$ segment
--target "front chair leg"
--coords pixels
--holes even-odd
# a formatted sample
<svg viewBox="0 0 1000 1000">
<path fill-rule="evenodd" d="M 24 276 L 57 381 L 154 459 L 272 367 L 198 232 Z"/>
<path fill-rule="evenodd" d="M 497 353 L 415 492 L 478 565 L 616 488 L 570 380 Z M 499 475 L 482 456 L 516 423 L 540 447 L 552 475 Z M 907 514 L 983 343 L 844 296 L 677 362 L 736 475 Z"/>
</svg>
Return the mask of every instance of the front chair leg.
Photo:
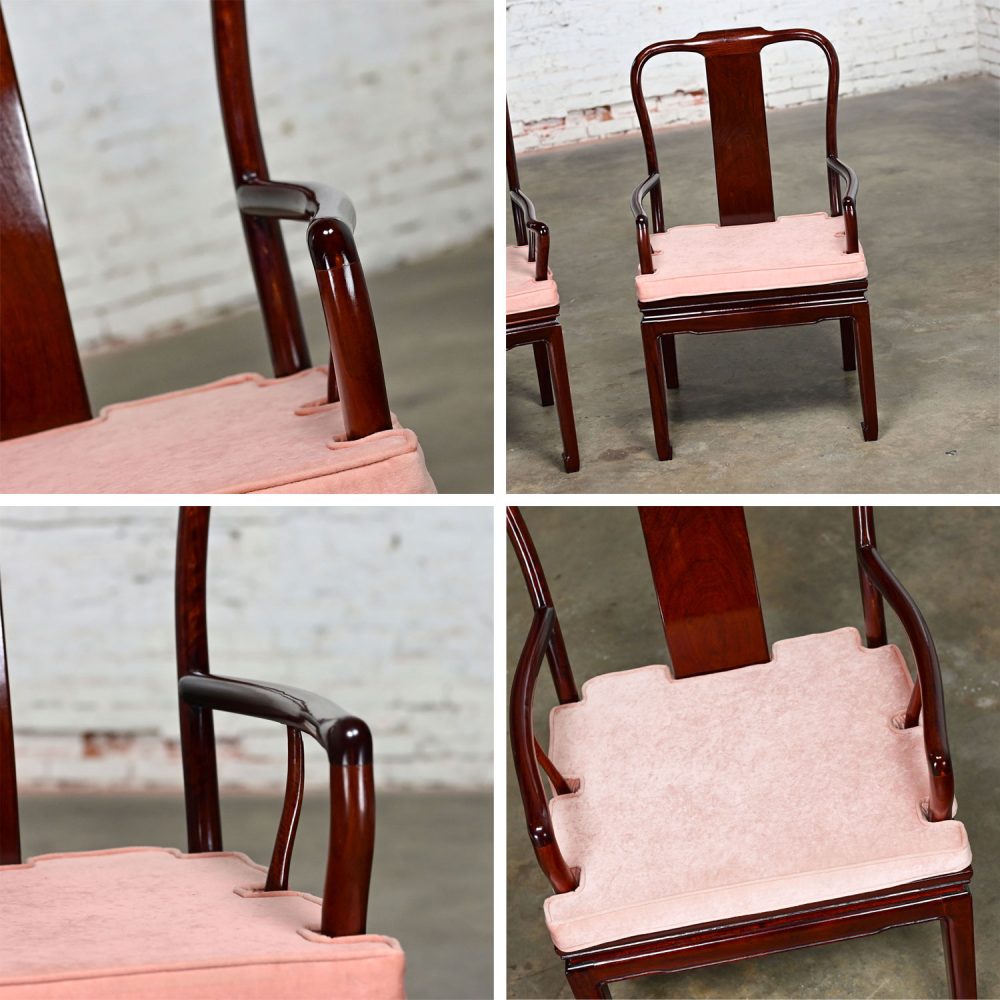
<svg viewBox="0 0 1000 1000">
<path fill-rule="evenodd" d="M 562 332 L 560 324 L 554 324 L 550 331 L 546 333 L 545 345 L 549 368 L 563 443 L 563 459 L 565 471 L 570 474 L 580 469 L 580 462 L 574 415 Z"/>
<path fill-rule="evenodd" d="M 542 343 L 534 343 L 533 349 L 541 403 L 543 407 L 553 405 L 554 402 L 550 369 L 546 345 Z"/>
<path fill-rule="evenodd" d="M 951 994 L 953 1000 L 974 1000 L 977 996 L 977 986 L 973 916 L 971 895 L 966 893 L 949 903 L 948 913 L 941 921 L 946 966 Z"/>
<path fill-rule="evenodd" d="M 841 339 L 843 371 L 854 371 L 856 368 L 853 322 L 851 318 L 840 318 L 840 331 Z"/>
<path fill-rule="evenodd" d="M 871 335 L 869 305 L 865 303 L 857 308 L 853 319 L 855 344 L 863 417 L 862 427 L 864 440 L 873 441 L 878 439 L 879 431 Z"/>
<path fill-rule="evenodd" d="M 658 459 L 663 461 L 672 459 L 672 450 L 670 442 L 666 398 L 666 382 L 664 362 L 659 337 L 651 327 L 642 330 L 645 362 L 655 443 Z"/>
<path fill-rule="evenodd" d="M 574 997 L 578 1000 L 611 1000 L 611 994 L 607 983 L 599 979 L 595 970 L 586 968 L 574 970 L 567 970 L 566 976 Z"/>
</svg>

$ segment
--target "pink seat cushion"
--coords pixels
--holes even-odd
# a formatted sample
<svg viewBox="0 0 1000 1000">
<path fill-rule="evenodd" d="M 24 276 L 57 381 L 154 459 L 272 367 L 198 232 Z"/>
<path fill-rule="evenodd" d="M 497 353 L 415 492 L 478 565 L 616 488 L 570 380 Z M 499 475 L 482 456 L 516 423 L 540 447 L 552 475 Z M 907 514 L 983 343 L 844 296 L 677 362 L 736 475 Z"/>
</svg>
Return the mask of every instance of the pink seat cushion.
<svg viewBox="0 0 1000 1000">
<path fill-rule="evenodd" d="M 139 847 L 105 851 L 38 856 L 24 865 L 0 866 L 0 997 L 4 1000 L 116 1000 L 215 1000 L 238 997 L 242 1000 L 298 1000 L 303 997 L 367 1000 L 404 997 L 404 955 L 396 940 L 372 934 L 331 939 L 318 934 L 321 900 L 299 892 L 261 892 L 265 870 L 241 854 L 230 852 L 190 855 L 163 848 Z"/>
<path fill-rule="evenodd" d="M 0 442 L 0 493 L 243 493 L 266 492 L 327 493 L 435 493 L 416 435 L 394 422 L 393 429 L 354 441 L 343 441 L 344 425 L 340 403 L 326 404 L 326 368 L 315 368 L 280 379 L 268 379 L 256 374 L 237 375 L 199 387 L 106 407 L 96 419 Z"/>
<path fill-rule="evenodd" d="M 858 894 L 966 868 L 972 858 L 965 828 L 955 820 L 928 823 L 921 810 L 930 790 L 921 728 L 898 729 L 893 720 L 905 709 L 912 685 L 898 648 L 863 649 L 856 629 L 846 629 L 775 643 L 771 663 L 677 680 L 661 665 L 599 676 L 585 683 L 582 701 L 552 711 L 550 757 L 566 778 L 580 781 L 578 789 L 551 802 L 556 838 L 568 864 L 582 869 L 579 888 L 545 900 L 546 920 L 557 949 L 571 951 L 624 938 Z"/>
<path fill-rule="evenodd" d="M 680 297 L 817 285 L 866 278 L 868 274 L 863 248 L 856 254 L 847 254 L 843 217 L 814 214 L 779 217 L 776 222 L 725 226 L 712 225 L 680 226 L 651 236 L 654 273 L 635 277 L 639 301 L 653 301 Z"/>
<path fill-rule="evenodd" d="M 547 281 L 535 281 L 535 263 L 528 260 L 528 246 L 508 246 L 506 266 L 506 314 L 510 315 L 559 305 L 559 298 L 557 286 L 549 269 Z"/>
</svg>

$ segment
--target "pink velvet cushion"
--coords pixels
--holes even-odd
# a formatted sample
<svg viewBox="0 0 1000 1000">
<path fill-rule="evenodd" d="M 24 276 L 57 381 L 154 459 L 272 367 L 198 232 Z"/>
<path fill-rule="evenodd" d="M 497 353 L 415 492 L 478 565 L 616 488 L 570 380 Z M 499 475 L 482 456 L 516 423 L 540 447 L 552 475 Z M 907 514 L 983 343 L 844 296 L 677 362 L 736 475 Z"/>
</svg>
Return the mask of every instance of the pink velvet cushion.
<svg viewBox="0 0 1000 1000">
<path fill-rule="evenodd" d="M 868 272 L 863 250 L 847 255 L 844 218 L 815 214 L 779 217 L 775 222 L 721 227 L 713 224 L 675 227 L 663 233 L 651 235 L 654 273 L 635 277 L 639 301 L 653 301 L 679 297 L 824 284 L 868 277 Z"/>
<path fill-rule="evenodd" d="M 559 305 L 559 298 L 557 286 L 549 269 L 547 281 L 535 281 L 535 263 L 528 260 L 528 246 L 508 246 L 506 265 L 506 311 L 508 315 Z"/>
<path fill-rule="evenodd" d="M 0 866 L 0 997 L 4 1000 L 114 1000 L 209 1000 L 238 997 L 244 1000 L 298 1000 L 303 997 L 373 1000 L 404 997 L 404 955 L 395 939 L 370 934 L 336 939 L 319 936 L 320 900 L 300 892 L 261 892 L 265 870 L 241 854 L 230 852 L 190 855 L 167 849 L 139 847 L 115 850 L 39 856 L 22 865 Z"/>
<path fill-rule="evenodd" d="M 677 680 L 661 665 L 599 676 L 585 683 L 582 702 L 557 707 L 551 714 L 551 758 L 567 780 L 578 779 L 580 788 L 551 802 L 556 839 L 569 865 L 581 868 L 581 884 L 575 891 L 550 897 L 545 904 L 547 924 L 557 949 L 569 951 L 634 936 L 867 892 L 965 868 L 972 858 L 964 827 L 956 820 L 928 823 L 921 810 L 929 790 L 921 728 L 897 729 L 893 719 L 906 708 L 912 683 L 898 648 L 864 649 L 854 628 L 774 643 L 772 663 Z"/>
<path fill-rule="evenodd" d="M 0 442 L 0 493 L 246 493 L 261 492 L 332 493 L 435 493 L 416 436 L 394 421 L 394 428 L 357 441 L 343 441 L 344 426 L 340 403 L 326 404 L 326 368 L 315 368 L 280 379 L 267 379 L 255 374 L 238 375 L 198 387 L 106 407 L 96 419 Z"/>
</svg>

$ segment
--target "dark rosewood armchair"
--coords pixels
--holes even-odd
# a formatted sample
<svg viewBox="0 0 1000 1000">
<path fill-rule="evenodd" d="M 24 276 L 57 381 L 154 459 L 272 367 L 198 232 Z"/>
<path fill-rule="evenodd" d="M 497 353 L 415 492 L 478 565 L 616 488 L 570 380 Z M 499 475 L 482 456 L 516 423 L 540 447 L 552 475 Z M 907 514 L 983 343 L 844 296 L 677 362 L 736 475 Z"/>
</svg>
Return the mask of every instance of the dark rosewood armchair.
<svg viewBox="0 0 1000 1000">
<path fill-rule="evenodd" d="M 366 916 L 373 851 L 375 814 L 371 734 L 365 722 L 318 694 L 263 682 L 211 675 L 209 668 L 206 613 L 206 578 L 209 508 L 183 507 L 179 520 L 176 578 L 176 631 L 180 729 L 189 853 L 160 846 L 45 855 L 23 861 L 20 841 L 10 692 L 0 613 L 0 923 L 0 997 L 21 1000 L 87 1000 L 96 996 L 179 1000 L 235 996 L 268 998 L 335 997 L 368 1000 L 403 997 L 404 955 L 395 939 L 366 933 Z M 288 774 L 283 807 L 270 864 L 265 869 L 242 854 L 223 851 L 213 721 L 214 710 L 271 720 L 287 728 Z M 289 865 L 303 798 L 303 733 L 318 741 L 328 756 L 330 771 L 330 837 L 323 899 L 288 890 Z"/>
<path fill-rule="evenodd" d="M 579 471 L 580 462 L 575 423 L 562 331 L 559 319 L 559 292 L 548 265 L 550 233 L 545 223 L 538 220 L 533 202 L 521 191 L 508 108 L 507 114 L 506 149 L 507 178 L 516 244 L 506 248 L 506 347 L 508 351 L 517 346 L 531 344 L 533 349 L 542 406 L 556 405 L 563 442 L 563 462 L 566 473 Z"/>
<path fill-rule="evenodd" d="M 679 388 L 675 336 L 685 333 L 704 334 L 840 320 L 843 370 L 858 370 L 863 415 L 862 432 L 866 442 L 879 438 L 867 287 L 868 269 L 859 238 L 857 208 L 858 176 L 839 159 L 837 142 L 838 58 L 830 41 L 815 31 L 800 29 L 778 31 L 750 28 L 698 34 L 692 39 L 660 42 L 643 49 L 632 64 L 631 89 L 644 143 L 648 177 L 632 192 L 631 207 L 636 227 L 639 262 L 636 286 L 657 455 L 661 461 L 672 457 L 667 410 L 667 390 Z M 763 47 L 784 41 L 808 41 L 822 48 L 829 67 L 826 118 L 826 162 L 830 212 L 775 218 L 760 58 Z M 662 189 L 654 134 L 642 87 L 642 72 L 653 57 L 676 52 L 695 52 L 705 57 L 720 223 L 666 228 Z M 643 205 L 648 196 L 652 220 Z"/>
<path fill-rule="evenodd" d="M 0 493 L 252 493 L 434 493 L 417 438 L 390 414 L 374 318 L 353 230 L 356 216 L 349 198 L 329 186 L 271 181 L 264 155 L 252 87 L 243 0 L 212 0 L 211 8 L 219 94 L 237 201 L 269 342 L 274 378 L 239 373 L 207 385 L 106 407 L 96 419 L 92 415 L 6 33 L 0 18 L 0 199 L 3 251 L 0 262 Z M 281 219 L 303 221 L 331 344 L 329 366 L 312 366 L 279 223 Z"/>
<path fill-rule="evenodd" d="M 941 920 L 952 997 L 976 996 L 969 842 L 963 825 L 954 818 L 954 786 L 937 654 L 925 620 L 876 548 L 872 508 L 853 509 L 866 643 L 852 627 L 776 642 L 769 656 L 746 523 L 741 508 L 645 507 L 639 514 L 671 662 L 597 676 L 577 690 L 549 587 L 524 520 L 517 508 L 508 509 L 508 533 L 529 590 L 534 616 L 510 689 L 510 735 L 529 836 L 554 893 L 545 902 L 545 919 L 575 997 L 610 997 L 609 983 L 656 973 L 668 973 L 871 934 L 893 926 Z M 552 711 L 547 752 L 532 731 L 532 696 L 542 662 L 547 659 L 560 705 Z M 912 680 L 898 647 L 887 644 L 883 600 L 897 613 L 913 650 L 918 676 Z"/>
</svg>

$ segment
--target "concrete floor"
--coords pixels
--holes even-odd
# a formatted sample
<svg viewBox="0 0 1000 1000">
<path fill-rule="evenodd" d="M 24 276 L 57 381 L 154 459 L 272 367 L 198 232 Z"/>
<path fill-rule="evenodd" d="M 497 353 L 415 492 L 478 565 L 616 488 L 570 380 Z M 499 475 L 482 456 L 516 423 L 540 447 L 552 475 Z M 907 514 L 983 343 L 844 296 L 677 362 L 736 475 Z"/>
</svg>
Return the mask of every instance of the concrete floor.
<svg viewBox="0 0 1000 1000">
<path fill-rule="evenodd" d="M 641 138 L 633 136 L 520 158 L 521 183 L 552 230 L 551 262 L 559 288 L 581 452 L 581 472 L 564 474 L 555 409 L 539 409 L 531 350 L 508 353 L 508 487 L 511 492 L 990 492 L 1000 490 L 1000 323 L 998 319 L 998 125 L 996 81 L 978 77 L 847 99 L 840 102 L 840 151 L 860 176 L 859 224 L 868 261 L 881 440 L 862 442 L 857 377 L 841 370 L 838 324 L 677 339 L 681 388 L 668 392 L 674 460 L 656 462 L 634 291 L 637 258 L 628 195 L 645 174 Z M 823 105 L 768 113 L 777 214 L 794 214 L 828 209 L 823 142 Z M 709 128 L 701 125 L 666 130 L 658 137 L 668 226 L 718 221 Z"/>
<path fill-rule="evenodd" d="M 491 998 L 493 988 L 492 793 L 383 793 L 379 794 L 375 861 L 369 912 L 369 929 L 399 938 L 407 954 L 407 991 L 412 998 Z M 26 856 L 56 851 L 95 849 L 127 845 L 185 846 L 184 807 L 179 796 L 21 795 L 22 844 Z M 262 864 L 268 863 L 280 813 L 280 797 L 222 795 L 224 847 L 244 852 Z M 328 818 L 324 792 L 318 791 L 306 795 L 292 862 L 290 887 L 322 895 Z"/>
<path fill-rule="evenodd" d="M 493 491 L 493 396 L 492 238 L 485 238 L 429 260 L 368 277 L 378 328 L 390 404 L 401 420 L 418 434 L 433 478 L 441 493 L 488 493 Z M 179 389 L 245 371 L 271 372 L 261 314 L 255 308 L 251 313 L 230 317 L 182 334 L 92 356 L 83 362 L 93 411 L 109 403 Z M 326 363 L 329 348 L 318 294 L 303 294 L 299 300 L 314 363 Z"/>
<path fill-rule="evenodd" d="M 1000 672 L 1000 632 L 997 621 L 1000 591 L 996 570 L 1000 553 L 1000 512 L 995 508 L 883 508 L 876 512 L 880 550 L 919 604 L 935 638 L 941 662 L 960 818 L 966 824 L 973 847 L 975 876 L 973 881 L 980 997 L 1000 997 Z M 525 515 L 546 568 L 579 685 L 596 674 L 666 661 L 666 651 L 637 515 L 632 508 L 527 508 Z M 665 977 L 653 977 L 612 986 L 614 997 L 947 997 L 939 928 L 929 924 L 889 931 L 867 938 Z M 748 519 L 769 641 L 850 625 L 863 627 L 849 511 L 842 508 L 750 508 Z M 508 762 L 508 989 L 510 997 L 571 997 L 544 925 L 541 906 L 550 889 L 535 861 L 527 836 L 512 767 Z M 529 609 L 520 572 L 508 554 L 508 662 L 511 675 L 528 629 Z M 555 703 L 547 671 L 542 670 L 535 699 L 535 731 L 545 746 L 548 709 Z M 901 632 L 891 620 L 890 640 L 901 643 Z"/>
</svg>

